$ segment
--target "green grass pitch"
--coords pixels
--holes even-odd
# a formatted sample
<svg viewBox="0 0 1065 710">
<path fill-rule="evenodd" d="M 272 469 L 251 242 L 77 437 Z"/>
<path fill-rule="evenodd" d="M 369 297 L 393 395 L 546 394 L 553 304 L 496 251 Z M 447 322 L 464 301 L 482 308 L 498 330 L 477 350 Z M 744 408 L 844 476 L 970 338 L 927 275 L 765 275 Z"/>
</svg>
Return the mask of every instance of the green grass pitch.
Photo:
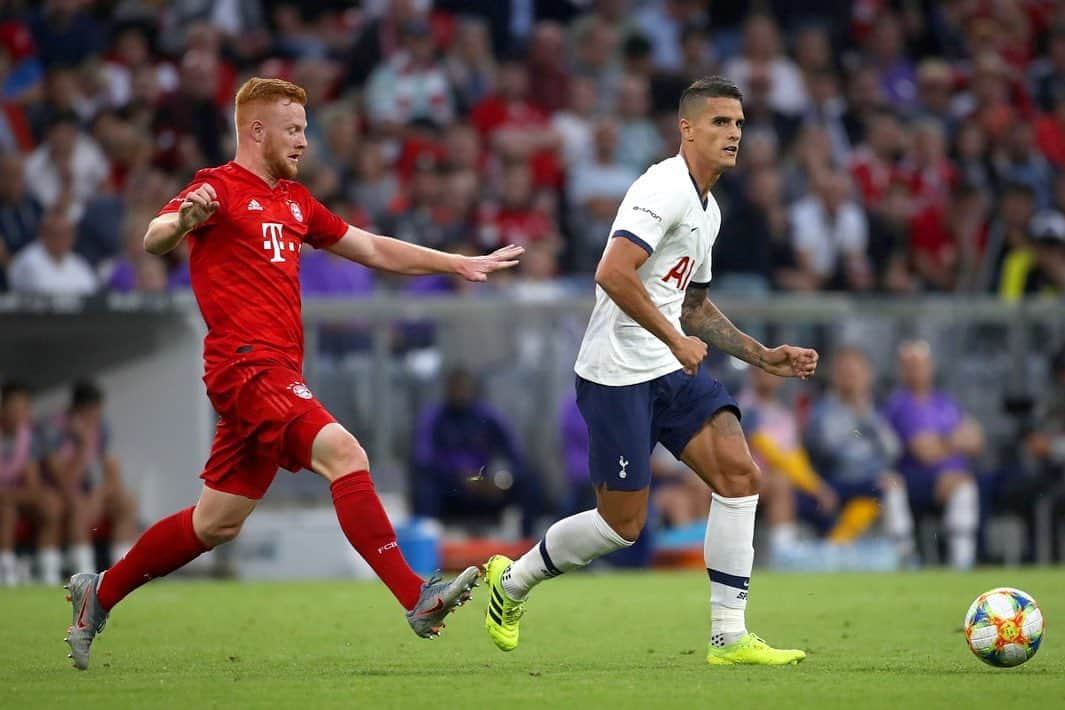
<svg viewBox="0 0 1065 710">
<path fill-rule="evenodd" d="M 708 622 L 708 583 L 699 573 L 575 574 L 542 585 L 531 598 L 518 650 L 506 655 L 496 650 L 483 631 L 485 588 L 453 616 L 442 638 L 430 642 L 415 638 L 383 585 L 373 583 L 232 583 L 157 581 L 140 590 L 118 609 L 94 645 L 93 667 L 83 674 L 70 668 L 62 638 L 71 614 L 61 591 L 39 587 L 0 591 L 0 708 L 349 708 L 434 707 L 783 708 L 996 708 L 1065 706 L 1065 615 L 1065 570 L 987 569 L 968 574 L 941 572 L 807 576 L 755 572 L 748 626 L 773 644 L 805 648 L 809 655 L 803 665 L 781 668 L 709 668 L 704 661 Z M 967 607 L 978 594 L 996 586 L 1016 586 L 1032 594 L 1042 606 L 1048 625 L 1041 652 L 1019 669 L 996 669 L 980 663 L 967 649 L 960 626 Z"/>
</svg>

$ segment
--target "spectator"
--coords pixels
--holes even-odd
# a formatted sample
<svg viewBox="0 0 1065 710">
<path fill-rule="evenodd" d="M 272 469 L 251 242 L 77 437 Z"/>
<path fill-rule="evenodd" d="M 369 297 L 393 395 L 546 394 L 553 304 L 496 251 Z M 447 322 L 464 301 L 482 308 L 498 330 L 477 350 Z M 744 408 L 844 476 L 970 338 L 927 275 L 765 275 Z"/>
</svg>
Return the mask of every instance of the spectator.
<svg viewBox="0 0 1065 710">
<path fill-rule="evenodd" d="M 857 146 L 867 141 L 870 125 L 878 114 L 888 110 L 890 106 L 883 94 L 878 75 L 874 68 L 860 65 L 850 71 L 846 79 L 847 108 L 842 118 L 848 134 L 850 145 Z"/>
<path fill-rule="evenodd" d="M 752 76 L 762 76 L 768 85 L 769 106 L 774 110 L 786 115 L 794 116 L 802 112 L 809 103 L 802 77 L 796 65 L 781 51 L 778 27 L 771 16 L 763 14 L 751 14 L 746 21 L 744 27 L 742 55 L 727 62 L 723 73 L 731 79 L 747 94 L 751 87 L 750 81 Z"/>
<path fill-rule="evenodd" d="M 444 61 L 444 66 L 450 84 L 456 96 L 457 107 L 461 112 L 465 113 L 487 96 L 494 86 L 496 66 L 491 47 L 491 41 L 486 23 L 480 18 L 466 16 L 459 18 L 453 39 Z"/>
<path fill-rule="evenodd" d="M 26 516 L 34 525 L 37 568 L 41 583 L 58 586 L 60 580 L 60 557 L 58 549 L 60 505 L 57 495 L 43 485 L 37 463 L 40 456 L 40 441 L 33 433 L 30 391 L 26 386 L 12 381 L 0 386 L 0 586 L 13 586 L 21 581 L 18 577 L 15 554 L 15 537 L 19 516 Z"/>
<path fill-rule="evenodd" d="M 1035 97 L 1041 110 L 1048 112 L 1053 111 L 1057 98 L 1065 94 L 1065 24 L 1061 24 L 1060 17 L 1057 25 L 1050 30 L 1046 57 L 1033 63 L 1031 74 L 1031 84 L 1034 88 Z"/>
<path fill-rule="evenodd" d="M 1013 249 L 1007 254 L 1003 263 L 999 293 L 1006 301 L 1015 301 L 1023 296 L 1039 294 L 1055 296 L 1065 293 L 1065 215 L 1055 210 L 1044 210 L 1033 215 L 1029 229 L 1030 240 L 1023 246 Z"/>
<path fill-rule="evenodd" d="M 368 140 L 361 143 L 356 160 L 356 173 L 347 190 L 347 197 L 353 202 L 360 205 L 368 214 L 371 223 L 380 223 L 387 213 L 389 206 L 399 199 L 400 187 L 397 177 L 393 171 L 389 170 L 384 153 L 385 149 L 382 141 Z"/>
<path fill-rule="evenodd" d="M 444 175 L 443 166 L 430 156 L 426 156 L 417 162 L 407 190 L 398 194 L 389 207 L 388 213 L 382 219 L 385 231 L 396 238 L 434 248 L 451 248 L 447 241 L 451 236 L 445 228 L 443 195 Z"/>
<path fill-rule="evenodd" d="M 83 3 L 76 0 L 47 0 L 30 14 L 29 25 L 41 60 L 46 65 L 60 64 L 68 66 L 76 65 L 91 56 L 99 53 L 104 45 L 104 30 L 86 10 Z"/>
<path fill-rule="evenodd" d="M 795 491 L 799 490 L 813 497 L 817 509 L 825 516 L 834 516 L 840 506 L 837 495 L 814 470 L 800 439 L 799 422 L 795 413 L 782 399 L 781 390 L 784 380 L 756 368 L 750 368 L 746 385 L 737 399 L 744 413 L 743 427 L 752 452 L 763 473 L 764 479 L 762 492 L 769 531 L 770 556 L 779 558 L 798 538 L 795 497 Z"/>
<path fill-rule="evenodd" d="M 401 26 L 402 51 L 396 52 L 389 61 L 378 66 L 368 78 L 365 98 L 368 117 L 372 125 L 386 134 L 397 134 L 403 124 L 420 119 L 443 125 L 451 121 L 454 114 L 451 89 L 447 75 L 436 58 L 436 43 L 430 24 L 425 20 L 409 20 Z"/>
<path fill-rule="evenodd" d="M 1060 347 L 1050 358 L 1047 382 L 1026 405 L 1021 419 L 1018 440 L 1012 441 L 1006 456 L 1007 470 L 996 481 L 994 496 L 996 512 L 1012 511 L 1023 515 L 1036 539 L 1025 559 L 1042 563 L 1050 560 L 1036 557 L 1041 552 L 1053 559 L 1053 550 L 1040 551 L 1037 546 L 1049 542 L 1053 547 L 1054 523 L 1065 516 L 1065 396 L 1065 347 Z M 1058 560 L 1065 554 L 1065 550 L 1057 549 Z"/>
<path fill-rule="evenodd" d="M 1065 171 L 1065 84 L 1053 98 L 1050 110 L 1044 115 L 1037 119 L 1034 128 L 1037 143 L 1043 155 L 1053 166 L 1058 172 Z"/>
<path fill-rule="evenodd" d="M 401 28 L 408 21 L 424 19 L 424 13 L 418 9 L 418 0 L 395 0 L 384 4 L 385 10 L 379 17 L 371 17 L 359 34 L 347 57 L 347 78 L 344 84 L 362 87 L 374 68 L 388 61 L 402 47 Z"/>
<path fill-rule="evenodd" d="M 868 242 L 868 224 L 862 208 L 850 197 L 850 181 L 845 172 L 826 170 L 815 178 L 814 193 L 796 202 L 791 208 L 790 220 L 793 232 L 793 244 L 800 269 L 823 287 L 860 291 L 872 288 L 873 282 L 866 251 Z"/>
<path fill-rule="evenodd" d="M 497 412 L 479 398 L 473 376 L 465 369 L 456 369 L 447 374 L 444 402 L 422 412 L 416 429 L 413 468 L 414 515 L 436 519 L 452 515 L 465 516 L 499 515 L 506 507 L 516 506 L 522 509 L 522 535 L 530 535 L 540 511 L 541 492 L 518 447 L 507 423 Z"/>
<path fill-rule="evenodd" d="M 479 103 L 471 112 L 470 121 L 481 135 L 485 145 L 502 159 L 528 161 L 533 172 L 534 184 L 538 187 L 560 187 L 562 179 L 561 164 L 556 152 L 561 146 L 561 137 L 551 126 L 547 115 L 533 103 L 529 96 L 529 85 L 527 72 L 523 64 L 513 57 L 502 62 L 499 66 L 495 91 Z"/>
<path fill-rule="evenodd" d="M 900 167 L 905 177 L 913 197 L 912 209 L 920 210 L 941 205 L 946 202 L 958 180 L 957 172 L 946 154 L 946 144 L 942 127 L 932 119 L 920 119 L 911 124 L 909 131 L 910 139 L 910 150 Z"/>
<path fill-rule="evenodd" d="M 807 80 L 810 93 L 810 103 L 802 118 L 802 123 L 818 125 L 823 128 L 831 146 L 831 159 L 834 164 L 844 165 L 849 164 L 851 156 L 851 144 L 845 121 L 847 102 L 841 94 L 838 77 L 833 73 L 826 70 L 810 74 Z M 795 126 L 787 126 L 794 131 Z M 793 140 L 793 136 L 789 136 L 789 140 Z"/>
<path fill-rule="evenodd" d="M 552 128 L 557 132 L 561 140 L 560 154 L 568 169 L 590 159 L 593 151 L 593 125 L 598 97 L 594 80 L 583 76 L 574 76 L 569 85 L 569 95 L 566 107 L 553 114 L 551 121 Z"/>
<path fill-rule="evenodd" d="M 577 271 L 588 272 L 593 271 L 609 232 L 610 225 L 627 190 L 639 175 L 638 171 L 620 163 L 618 156 L 619 130 L 616 121 L 611 118 L 602 118 L 596 122 L 594 130 L 594 154 L 592 160 L 572 169 L 567 190 L 571 205 L 576 242 L 575 246 Z"/>
<path fill-rule="evenodd" d="M 632 76 L 623 78 L 619 90 L 616 113 L 619 119 L 618 152 L 618 161 L 638 175 L 663 156 L 664 145 L 656 127 L 650 118 L 650 95 L 649 84 L 645 78 Z"/>
<path fill-rule="evenodd" d="M 917 73 L 915 67 L 905 53 L 905 40 L 902 23 L 899 17 L 891 12 L 882 12 L 871 30 L 867 43 L 866 50 L 872 65 L 876 68 L 884 95 L 891 104 L 903 112 L 909 112 L 915 106 L 917 99 Z"/>
<path fill-rule="evenodd" d="M 900 560 L 904 562 L 911 560 L 915 552 L 912 517 L 908 502 L 905 480 L 895 471 L 895 463 L 901 451 L 900 443 L 890 423 L 876 410 L 873 391 L 873 373 L 865 353 L 856 348 L 843 346 L 835 352 L 831 374 L 831 389 L 813 406 L 807 426 L 805 441 L 815 464 L 835 494 L 842 508 L 830 539 L 852 539 L 877 517 L 881 518 L 884 531 L 891 541 Z"/>
<path fill-rule="evenodd" d="M 487 202 L 482 206 L 478 220 L 478 247 L 486 251 L 491 251 L 508 244 L 527 246 L 542 243 L 557 247 L 560 242 L 558 230 L 550 216 L 539 206 L 529 167 L 524 162 L 510 162 L 503 169 L 499 198 L 498 202 Z"/>
<path fill-rule="evenodd" d="M 910 248 L 910 259 L 915 273 L 928 290 L 978 292 L 986 292 L 990 282 L 990 266 L 986 252 L 988 227 L 986 222 L 988 207 L 983 194 L 969 185 L 958 185 L 951 193 L 946 205 L 940 206 L 938 199 L 926 201 L 924 208 L 913 220 Z"/>
<path fill-rule="evenodd" d="M 104 266 L 103 271 L 108 289 L 119 292 L 157 292 L 166 290 L 167 273 L 166 262 L 160 258 L 144 251 L 143 239 L 148 224 L 155 214 L 151 212 L 134 212 L 126 215 L 121 228 L 124 247 L 121 254 Z"/>
<path fill-rule="evenodd" d="M 124 486 L 119 461 L 110 449 L 110 432 L 103 415 L 103 393 L 94 383 L 79 380 L 72 388 L 70 405 L 65 412 L 47 421 L 43 427 L 45 476 L 61 498 L 69 542 L 70 566 L 77 572 L 95 572 L 97 568 L 92 546 L 93 532 L 104 518 L 110 523 L 111 537 L 110 561 L 120 560 L 137 536 L 136 505 Z"/>
<path fill-rule="evenodd" d="M 953 397 L 935 387 L 933 361 L 928 343 L 921 341 L 906 341 L 899 346 L 898 357 L 900 387 L 888 399 L 884 412 L 903 444 L 903 455 L 899 463 L 900 471 L 905 479 L 911 507 L 917 516 L 942 510 L 942 527 L 947 538 L 950 564 L 957 570 L 968 570 L 975 562 L 977 529 L 979 521 L 979 499 L 973 471 L 975 460 L 983 451 L 984 441 L 980 426 L 965 413 Z"/>
<path fill-rule="evenodd" d="M 975 56 L 973 63 L 973 71 L 969 84 L 969 91 L 959 97 L 959 111 L 963 120 L 976 122 L 983 128 L 993 145 L 1005 139 L 1020 123 L 1018 113 L 1011 98 L 1010 76 L 1008 67 L 998 54 L 985 50 Z"/>
<path fill-rule="evenodd" d="M 1037 210 L 1051 206 L 1052 201 L 1052 186 L 1053 172 L 1052 168 L 1037 146 L 1032 125 L 1027 123 L 1019 123 L 997 142 L 992 152 L 992 165 L 999 184 L 1018 183 L 1027 185 L 1034 196 Z"/>
<path fill-rule="evenodd" d="M 955 77 L 950 64 L 940 58 L 929 58 L 920 62 L 917 67 L 917 91 L 915 107 L 915 114 L 920 118 L 933 120 L 938 123 L 944 134 L 951 135 L 956 131 L 957 123 L 952 107 Z"/>
<path fill-rule="evenodd" d="M 623 73 L 622 63 L 619 55 L 620 35 L 615 25 L 601 17 L 593 15 L 587 22 L 579 24 L 573 28 L 572 69 L 575 77 L 586 77 L 593 82 L 600 110 L 607 110 L 613 107 L 619 81 Z M 626 49 L 633 43 L 642 43 L 641 47 L 646 48 L 646 56 L 650 55 L 650 47 L 643 35 L 633 34 L 626 41 Z"/>
<path fill-rule="evenodd" d="M 1004 186 L 999 202 L 997 214 L 988 227 L 987 252 L 993 290 L 1004 296 L 1008 289 L 1004 289 L 1006 261 L 1013 255 L 1021 254 L 1030 250 L 1029 231 L 1035 211 L 1035 198 L 1029 186 L 1018 183 L 1011 183 Z"/>
<path fill-rule="evenodd" d="M 986 135 L 977 123 L 964 123 L 959 126 L 955 136 L 953 162 L 958 174 L 958 182 L 967 184 L 981 191 L 990 198 L 994 195 L 995 177 L 991 166 Z"/>
<path fill-rule="evenodd" d="M 723 221 L 720 233 L 713 249 L 714 283 L 715 292 L 725 292 L 747 297 L 766 295 L 774 286 L 787 290 L 815 290 L 817 282 L 795 268 L 795 257 L 791 241 L 788 210 L 781 197 L 780 174 L 775 167 L 764 167 L 754 170 L 746 181 L 744 193 L 732 205 Z"/>
<path fill-rule="evenodd" d="M 655 69 L 664 72 L 681 72 L 683 59 L 681 38 L 684 27 L 705 23 L 708 18 L 699 0 L 664 0 L 657 3 L 648 3 L 634 14 L 634 23 L 645 35 L 650 42 L 652 48 L 652 61 Z M 736 79 L 730 72 L 729 76 Z"/>
<path fill-rule="evenodd" d="M 183 54 L 180 64 L 180 78 L 178 87 L 161 99 L 151 125 L 156 147 L 155 164 L 171 172 L 190 176 L 203 165 L 217 165 L 223 163 L 225 154 L 223 142 L 229 128 L 227 119 L 222 112 L 216 98 L 220 91 L 222 62 L 216 54 L 206 49 L 190 49 Z"/>
<path fill-rule="evenodd" d="M 527 64 L 530 81 L 530 92 L 539 107 L 548 114 L 552 114 L 562 108 L 567 102 L 569 91 L 569 73 L 566 66 L 565 39 L 563 29 L 558 23 L 550 21 L 541 21 L 535 27 L 532 35 L 528 52 Z"/>
<path fill-rule="evenodd" d="M 84 211 L 86 203 L 102 186 L 108 175 L 108 162 L 97 144 L 79 129 L 77 117 L 70 113 L 60 113 L 53 117 L 47 130 L 45 140 L 27 159 L 25 167 L 26 183 L 30 192 L 45 209 L 61 209 L 71 221 L 77 222 Z"/>
<path fill-rule="evenodd" d="M 11 263 L 8 275 L 11 289 L 18 292 L 54 295 L 88 295 L 96 291 L 98 285 L 95 274 L 85 259 L 74 252 L 75 230 L 70 220 L 63 212 L 54 210 L 43 215 L 37 240 L 26 246 L 17 253 Z"/>
<path fill-rule="evenodd" d="M 862 202 L 868 210 L 878 210 L 882 199 L 894 182 L 906 180 L 899 166 L 905 135 L 895 115 L 890 112 L 881 110 L 869 115 L 865 139 L 856 149 L 853 154 L 850 169 L 858 188 Z"/>
<path fill-rule="evenodd" d="M 0 291 L 7 285 L 6 273 L 14 255 L 33 241 L 37 235 L 42 216 L 42 209 L 38 201 L 26 190 L 23 159 L 17 152 L 0 153 Z"/>
</svg>

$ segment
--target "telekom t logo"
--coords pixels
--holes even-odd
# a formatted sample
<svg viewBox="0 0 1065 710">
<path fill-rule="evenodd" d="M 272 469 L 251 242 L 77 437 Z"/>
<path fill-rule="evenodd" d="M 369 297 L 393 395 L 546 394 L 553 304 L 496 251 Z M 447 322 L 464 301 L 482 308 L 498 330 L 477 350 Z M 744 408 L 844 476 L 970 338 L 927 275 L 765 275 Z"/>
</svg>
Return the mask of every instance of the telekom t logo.
<svg viewBox="0 0 1065 710">
<path fill-rule="evenodd" d="M 273 263 L 284 262 L 286 261 L 282 254 L 285 248 L 285 244 L 282 238 L 282 224 L 278 223 L 262 223 L 262 230 L 264 238 L 263 248 L 268 250 L 272 248 L 274 253 L 270 261 Z"/>
</svg>

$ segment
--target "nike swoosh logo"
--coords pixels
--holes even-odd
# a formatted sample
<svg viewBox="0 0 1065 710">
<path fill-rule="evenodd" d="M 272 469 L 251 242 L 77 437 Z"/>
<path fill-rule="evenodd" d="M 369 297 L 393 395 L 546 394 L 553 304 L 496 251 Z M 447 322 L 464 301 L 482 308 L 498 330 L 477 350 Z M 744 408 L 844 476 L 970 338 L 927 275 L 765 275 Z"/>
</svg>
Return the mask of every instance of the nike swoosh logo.
<svg viewBox="0 0 1065 710">
<path fill-rule="evenodd" d="M 436 604 L 433 607 L 418 614 L 420 616 L 426 616 L 437 612 L 441 610 L 446 606 L 442 598 L 438 596 Z"/>
<path fill-rule="evenodd" d="M 698 228 L 697 227 L 693 227 L 692 226 L 691 231 L 697 231 Z"/>
<path fill-rule="evenodd" d="M 85 623 L 84 616 L 87 608 L 88 598 L 88 593 L 83 598 L 83 600 L 79 614 L 75 624 L 79 630 L 81 630 L 89 628 L 89 624 Z"/>
</svg>

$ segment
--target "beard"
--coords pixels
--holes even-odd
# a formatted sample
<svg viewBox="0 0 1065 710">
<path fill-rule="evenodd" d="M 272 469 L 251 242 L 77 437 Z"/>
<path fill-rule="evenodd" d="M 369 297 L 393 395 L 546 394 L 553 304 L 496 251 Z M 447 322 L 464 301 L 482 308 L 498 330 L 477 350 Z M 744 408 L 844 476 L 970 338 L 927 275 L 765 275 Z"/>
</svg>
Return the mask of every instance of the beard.
<svg viewBox="0 0 1065 710">
<path fill-rule="evenodd" d="M 270 173 L 279 179 L 293 179 L 296 175 L 298 170 L 298 166 L 291 163 L 288 159 L 282 148 L 277 146 L 270 142 L 265 146 L 266 162 Z"/>
</svg>

